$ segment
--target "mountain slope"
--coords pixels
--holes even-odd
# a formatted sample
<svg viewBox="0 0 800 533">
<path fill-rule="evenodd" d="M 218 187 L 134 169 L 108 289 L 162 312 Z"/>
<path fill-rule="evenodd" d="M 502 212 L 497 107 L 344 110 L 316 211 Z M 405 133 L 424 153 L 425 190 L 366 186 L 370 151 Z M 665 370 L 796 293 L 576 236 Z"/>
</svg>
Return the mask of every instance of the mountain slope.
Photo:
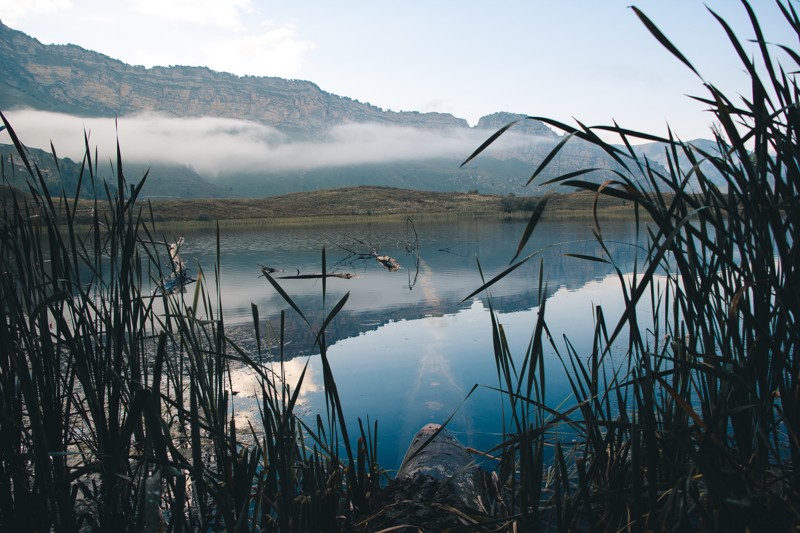
<svg viewBox="0 0 800 533">
<path fill-rule="evenodd" d="M 210 116 L 254 120 L 274 127 L 286 133 L 307 137 L 332 126 L 355 122 L 375 122 L 428 128 L 435 127 L 468 127 L 467 121 L 448 114 L 388 111 L 348 98 L 327 93 L 311 82 L 270 77 L 241 77 L 197 67 L 152 67 L 133 66 L 74 45 L 43 45 L 39 41 L 0 23 L 0 103 L 5 107 L 24 107 L 69 113 L 111 117 L 148 111 L 183 117 Z"/>
<path fill-rule="evenodd" d="M 237 76 L 196 67 L 134 67 L 107 56 L 72 45 L 47 45 L 0 23 L 0 110 L 26 108 L 89 117 L 107 117 L 135 121 L 137 114 L 152 113 L 159 125 L 178 119 L 210 117 L 247 121 L 213 126 L 212 135 L 226 129 L 219 143 L 215 137 L 213 149 L 201 148 L 204 161 L 210 153 L 219 160 L 215 170 L 202 170 L 201 175 L 186 166 L 198 158 L 174 155 L 167 141 L 179 142 L 181 149 L 192 144 L 182 131 L 163 134 L 154 154 L 137 156 L 137 169 L 153 168 L 144 195 L 190 197 L 262 196 L 344 186 L 377 185 L 436 191 L 471 191 L 499 194 L 541 194 L 541 182 L 587 167 L 622 170 L 608 155 L 594 145 L 573 138 L 530 187 L 524 187 L 534 169 L 563 137 L 542 123 L 517 114 L 499 112 L 481 118 L 476 127 L 450 114 L 386 111 L 366 103 L 328 93 L 311 82 L 270 77 Z M 481 155 L 462 168 L 460 164 L 479 144 L 500 128 L 516 120 L 513 128 Z M 659 146 L 637 148 L 658 164 L 665 163 Z M 601 170 L 583 178 L 603 180 L 613 176 Z M 69 195 L 75 181 L 63 180 Z M 236 149 L 226 153 L 224 146 L 236 145 Z M 330 159 L 317 162 L 319 153 Z M 437 153 L 431 146 L 447 147 Z M 243 137 L 248 148 L 241 148 Z"/>
<path fill-rule="evenodd" d="M 124 168 L 126 179 L 129 184 L 137 184 L 147 173 L 147 181 L 142 194 L 142 198 L 163 198 L 167 197 L 194 198 L 221 198 L 231 196 L 231 192 L 217 185 L 208 182 L 188 167 L 180 165 L 160 164 L 146 167 L 132 163 Z M 83 197 L 90 198 L 94 193 L 88 170 L 79 162 L 59 157 L 57 163 L 52 153 L 34 148 L 27 148 L 26 155 L 31 165 L 39 170 L 49 192 L 54 195 L 60 195 L 63 190 L 71 197 L 76 189 L 78 181 L 83 173 L 81 191 Z M 27 191 L 27 170 L 13 145 L 0 144 L 0 156 L 4 172 L 2 178 L 5 184 Z M 98 167 L 99 178 L 108 182 L 113 191 L 116 183 L 115 172 L 108 164 Z"/>
</svg>

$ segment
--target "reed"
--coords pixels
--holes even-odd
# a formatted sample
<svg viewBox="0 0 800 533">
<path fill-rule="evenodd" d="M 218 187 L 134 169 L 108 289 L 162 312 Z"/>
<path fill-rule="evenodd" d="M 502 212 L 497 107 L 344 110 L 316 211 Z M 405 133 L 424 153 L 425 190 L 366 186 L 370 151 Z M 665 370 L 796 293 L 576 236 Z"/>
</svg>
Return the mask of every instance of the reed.
<svg viewBox="0 0 800 533">
<path fill-rule="evenodd" d="M 798 419 L 800 396 L 798 243 L 800 164 L 798 86 L 793 73 L 800 65 L 800 56 L 789 46 L 769 44 L 749 3 L 742 1 L 756 39 L 757 59 L 751 59 L 739 38 L 719 15 L 710 14 L 724 29 L 752 82 L 752 94 L 737 101 L 704 80 L 707 96 L 695 98 L 709 106 L 720 126 L 712 132 L 718 149 L 706 152 L 669 134 L 663 137 L 613 126 L 573 127 L 544 117 L 530 117 L 565 131 L 565 137 L 532 173 L 531 184 L 565 144 L 575 137 L 600 147 L 623 168 L 610 181 L 591 182 L 592 168 L 544 182 L 594 192 L 596 206 L 608 198 L 627 200 L 634 206 L 636 229 L 649 237 L 648 255 L 630 277 L 617 270 L 626 307 L 622 316 L 612 322 L 597 308 L 592 352 L 579 354 L 565 338 L 562 343 L 547 334 L 552 349 L 561 359 L 573 385 L 574 407 L 557 412 L 542 404 L 541 331 L 547 331 L 543 304 L 529 350 L 516 368 L 503 340 L 502 325 L 493 321 L 500 387 L 508 399 L 512 416 L 505 429 L 500 477 L 514 498 L 509 518 L 525 527 L 559 530 L 788 530 L 800 524 Z M 640 140 L 663 142 L 668 168 L 660 168 L 635 152 L 634 144 Z M 642 11 L 632 8 L 655 38 L 699 77 L 693 66 Z M 788 26 L 800 38 L 800 20 L 791 3 L 777 2 Z M 709 164 L 724 177 L 724 187 L 717 187 L 704 170 Z M 518 253 L 532 236 L 539 216 L 536 212 L 520 242 Z M 615 133 L 623 143 L 615 146 L 601 139 L 600 133 Z M 613 365 L 608 355 L 614 350 L 624 353 L 626 363 Z M 475 157 L 513 124 L 498 131 L 469 158 Z M 546 443 L 555 446 L 552 463 L 545 460 L 542 450 Z M 595 218 L 594 237 L 603 246 L 602 227 Z M 568 445 L 562 434 L 579 437 L 577 446 Z M 584 260 L 614 262 L 609 254 Z M 503 273 L 480 288 L 486 289 L 503 277 Z"/>
<path fill-rule="evenodd" d="M 716 152 L 704 151 L 669 134 L 663 137 L 613 126 L 577 127 L 534 116 L 567 134 L 530 176 L 532 184 L 573 137 L 596 144 L 620 166 L 612 180 L 592 183 L 590 168 L 544 182 L 594 193 L 594 235 L 606 254 L 580 259 L 614 264 L 626 307 L 620 318 L 596 308 L 592 349 L 585 354 L 547 327 L 545 265 L 540 265 L 538 317 L 528 347 L 521 357 L 509 350 L 503 326 L 492 308 L 491 321 L 498 390 L 504 399 L 503 440 L 488 456 L 500 455 L 496 468 L 500 498 L 494 525 L 519 530 L 795 529 L 800 523 L 798 419 L 800 411 L 798 235 L 800 167 L 798 87 L 790 71 L 800 66 L 800 57 L 792 47 L 768 44 L 749 3 L 742 4 L 751 21 L 760 63 L 750 59 L 738 37 L 714 12 L 752 81 L 752 95 L 737 102 L 706 81 L 707 96 L 699 97 L 717 117 Z M 284 313 L 281 317 L 276 365 L 264 363 L 259 310 L 253 306 L 255 349 L 240 347 L 226 335 L 222 293 L 208 293 L 202 265 L 191 292 L 167 290 L 169 240 L 157 230 L 152 208 L 138 199 L 147 177 L 129 187 L 119 146 L 109 180 L 103 179 L 88 141 L 75 196 L 52 196 L 10 124 L 0 116 L 28 173 L 28 191 L 3 192 L 0 243 L 0 524 L 1 530 L 160 530 L 325 531 L 354 528 L 371 511 L 384 474 L 376 463 L 378 423 L 348 427 L 327 355 L 326 331 L 349 297 L 330 303 L 323 275 L 319 310 L 301 309 L 275 278 L 265 273 L 266 283 L 313 332 L 321 360 L 327 410 L 313 421 L 301 420 L 295 412 L 306 371 L 291 388 L 283 371 Z M 630 276 L 617 267 L 605 246 L 597 212 L 608 198 L 632 205 L 632 224 L 649 238 L 646 257 Z M 231 365 L 244 365 L 259 377 L 259 420 L 244 427 L 237 419 L 230 385 Z M 573 391 L 569 405 L 546 406 L 544 359 L 551 352 L 562 361 Z M 484 282 L 473 294 L 487 290 L 537 254 L 521 255 L 554 198 L 546 195 L 535 206 L 508 270 Z M 637 140 L 663 142 L 668 168 L 654 166 L 633 148 Z M 656 38 L 693 72 L 695 68 L 641 11 L 632 9 Z M 800 38 L 800 19 L 790 3 L 778 2 L 788 24 Z M 83 186 L 95 192 L 88 226 L 79 196 Z M 712 165 L 725 179 L 724 189 L 714 184 L 700 163 Z M 475 157 L 512 125 L 499 130 L 469 157 Z M 622 145 L 610 145 L 599 134 L 618 134 Z M 210 275 L 219 278 L 219 260 Z"/>
<path fill-rule="evenodd" d="M 226 336 L 222 293 L 209 293 L 203 280 L 209 275 L 220 278 L 219 260 L 210 275 L 197 265 L 197 284 L 190 286 L 183 264 L 169 259 L 171 241 L 157 231 L 152 208 L 137 199 L 148 176 L 129 187 L 119 146 L 113 166 L 114 185 L 102 178 L 87 140 L 80 178 L 74 197 L 50 196 L 39 169 L 26 158 L 26 149 L 4 116 L 0 116 L 28 173 L 28 191 L 9 190 L 3 197 L 0 235 L 0 418 L 0 530 L 201 531 L 223 529 L 242 531 L 328 531 L 352 524 L 366 511 L 382 475 L 375 462 L 378 426 L 359 427 L 358 448 L 353 448 L 326 355 L 325 331 L 348 298 L 327 309 L 324 277 L 322 283 L 323 323 L 313 326 L 324 367 L 328 417 L 311 427 L 300 421 L 294 412 L 304 377 L 290 389 L 283 372 L 284 323 L 281 319 L 277 368 L 263 355 L 258 308 L 253 307 L 255 349 L 243 349 Z M 259 419 L 253 424 L 238 423 L 230 385 L 231 365 L 244 365 L 260 379 Z M 104 192 L 92 201 L 91 224 L 79 223 L 87 204 L 78 200 L 83 184 Z M 272 278 L 267 278 L 302 318 L 306 316 Z"/>
</svg>

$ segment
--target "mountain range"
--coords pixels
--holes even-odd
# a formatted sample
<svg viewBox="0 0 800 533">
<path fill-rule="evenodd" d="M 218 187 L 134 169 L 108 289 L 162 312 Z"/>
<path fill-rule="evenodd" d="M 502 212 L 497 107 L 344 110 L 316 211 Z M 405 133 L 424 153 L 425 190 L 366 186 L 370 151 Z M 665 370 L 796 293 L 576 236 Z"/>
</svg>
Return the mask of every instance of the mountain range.
<svg viewBox="0 0 800 533">
<path fill-rule="evenodd" d="M 44 113 L 46 118 L 71 116 L 115 119 L 126 125 L 144 123 L 160 132 L 141 141 L 156 145 L 149 150 L 138 147 L 138 139 L 123 147 L 123 152 L 133 152 L 131 168 L 150 171 L 145 195 L 190 197 L 265 196 L 340 186 L 375 185 L 434 191 L 475 191 L 500 194 L 537 194 L 542 191 L 535 186 L 523 188 L 533 170 L 562 137 L 543 123 L 503 111 L 481 118 L 476 126 L 450 114 L 392 111 L 326 92 L 312 82 L 271 77 L 236 76 L 199 67 L 137 67 L 74 45 L 48 45 L 0 23 L 0 109 Z M 601 149 L 572 139 L 537 182 L 588 166 L 612 169 L 616 167 Z M 491 148 L 463 168 L 459 164 L 493 132 L 514 120 L 521 120 Z M 662 148 L 654 145 L 641 147 L 656 161 Z"/>
</svg>

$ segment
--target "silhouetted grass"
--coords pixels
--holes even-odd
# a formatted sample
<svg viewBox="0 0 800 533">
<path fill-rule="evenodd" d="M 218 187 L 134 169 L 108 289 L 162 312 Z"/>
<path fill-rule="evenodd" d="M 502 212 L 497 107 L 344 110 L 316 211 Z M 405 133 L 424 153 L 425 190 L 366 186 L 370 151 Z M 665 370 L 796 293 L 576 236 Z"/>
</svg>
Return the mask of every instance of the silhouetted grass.
<svg viewBox="0 0 800 533">
<path fill-rule="evenodd" d="M 378 425 L 360 428 L 358 446 L 353 449 L 326 355 L 325 329 L 347 300 L 326 308 L 324 278 L 321 300 L 326 319 L 315 330 L 325 378 L 328 418 L 309 428 L 294 413 L 303 378 L 290 390 L 283 373 L 282 347 L 276 370 L 262 358 L 258 308 L 253 307 L 256 354 L 240 348 L 226 336 L 221 293 L 207 293 L 203 268 L 197 265 L 197 283 L 191 286 L 184 267 L 167 259 L 170 242 L 156 231 L 152 209 L 136 200 L 148 176 L 128 188 L 119 147 L 113 166 L 115 186 L 100 178 L 88 141 L 76 197 L 51 197 L 37 165 L 32 165 L 12 126 L 0 115 L 28 174 L 29 191 L 6 190 L 3 197 L 0 239 L 0 418 L 0 530 L 204 531 L 222 529 L 242 531 L 330 531 L 352 523 L 365 511 L 382 475 L 375 462 Z M 230 364 L 245 365 L 260 378 L 259 420 L 244 428 L 236 421 L 230 383 Z M 92 202 L 90 225 L 77 223 L 81 182 L 105 191 Z M 268 277 L 294 311 L 305 316 L 284 291 Z M 219 260 L 211 274 L 219 280 Z M 284 345 L 281 320 L 279 346 Z"/>
<path fill-rule="evenodd" d="M 573 127 L 546 118 L 534 117 L 566 132 L 564 144 L 574 137 L 596 144 L 624 168 L 613 181 L 591 182 L 591 169 L 547 181 L 594 192 L 598 205 L 609 197 L 633 204 L 636 228 L 649 237 L 648 255 L 629 277 L 618 271 L 626 311 L 613 323 L 597 308 L 592 352 L 579 354 L 566 339 L 561 343 L 547 329 L 543 304 L 528 352 L 517 367 L 505 343 L 501 323 L 493 322 L 499 381 L 511 407 L 499 470 L 513 502 L 508 517 L 524 528 L 571 530 L 788 530 L 800 525 L 800 444 L 798 437 L 800 406 L 800 288 L 798 243 L 800 168 L 798 88 L 794 73 L 800 65 L 800 57 L 791 47 L 769 44 L 749 3 L 742 2 L 755 32 L 758 64 L 723 19 L 710 12 L 723 27 L 752 82 L 752 94 L 735 102 L 706 80 L 707 97 L 696 98 L 709 106 L 720 126 L 713 132 L 718 150 L 708 153 L 669 134 L 665 138 L 614 126 Z M 543 405 L 544 380 L 541 365 L 543 333 L 568 373 L 576 406 L 559 413 Z M 668 163 L 666 172 L 657 170 L 631 146 L 641 140 L 662 142 Z M 694 67 L 640 10 L 632 9 L 661 44 L 694 72 Z M 791 3 L 778 3 L 788 25 L 800 38 L 800 20 Z M 725 187 L 719 188 L 703 172 L 702 162 L 710 163 L 724 178 Z M 533 173 L 532 182 L 558 154 L 560 143 Z M 612 349 L 623 352 L 628 362 L 614 366 L 608 359 Z M 601 139 L 600 133 L 616 133 L 624 144 L 614 146 Z M 530 239 L 538 217 L 535 213 L 518 249 Z M 554 459 L 546 461 L 542 450 L 547 443 L 554 444 Z M 595 237 L 603 245 L 602 226 L 595 221 Z M 475 152 L 470 160 L 507 129 L 503 129 Z M 580 442 L 574 446 L 565 444 L 564 433 Z"/>
<path fill-rule="evenodd" d="M 591 169 L 548 180 L 592 193 L 594 211 L 609 198 L 632 206 L 635 227 L 650 238 L 645 261 L 630 274 L 616 267 L 626 311 L 612 319 L 596 308 L 592 349 L 585 354 L 547 327 L 545 265 L 540 266 L 538 317 L 526 352 L 513 355 L 493 308 L 491 326 L 499 392 L 504 396 L 503 442 L 487 454 L 497 456 L 497 527 L 520 530 L 786 530 L 800 525 L 800 450 L 799 269 L 798 235 L 800 170 L 798 87 L 793 75 L 771 56 L 778 49 L 796 71 L 800 58 L 793 48 L 768 44 L 748 3 L 743 3 L 755 32 L 760 64 L 756 66 L 735 34 L 717 15 L 752 82 L 752 95 L 734 102 L 709 82 L 703 98 L 721 125 L 714 133 L 718 151 L 708 153 L 680 140 L 612 126 L 575 127 L 538 117 L 568 134 L 531 174 L 533 183 L 573 136 L 597 145 L 621 166 L 614 180 L 594 184 Z M 327 410 L 313 421 L 303 421 L 294 413 L 306 371 L 292 388 L 286 382 L 281 348 L 276 365 L 264 365 L 258 308 L 253 307 L 255 354 L 226 337 L 222 293 L 208 294 L 201 265 L 191 292 L 166 290 L 168 239 L 158 233 L 152 208 L 137 201 L 147 176 L 129 188 L 119 148 L 113 166 L 113 185 L 101 178 L 88 141 L 75 197 L 53 196 L 5 117 L 1 117 L 28 175 L 29 191 L 3 190 L 0 244 L 0 527 L 4 530 L 163 530 L 326 531 L 351 528 L 369 510 L 383 475 L 376 463 L 378 424 L 348 428 L 327 356 L 326 329 L 347 301 L 327 302 L 326 277 L 321 277 L 321 323 L 316 325 L 269 273 L 265 280 L 314 332 L 321 359 Z M 259 420 L 245 427 L 237 421 L 229 382 L 231 364 L 244 365 L 259 377 Z M 563 407 L 546 406 L 545 358 L 550 351 L 561 359 L 573 396 Z M 554 200 L 547 195 L 538 201 L 509 268 L 474 291 L 484 291 L 537 254 L 519 257 Z M 636 140 L 664 142 L 667 172 L 659 171 L 632 148 Z M 694 68 L 643 13 L 633 9 L 653 35 L 690 70 Z M 596 216 L 594 232 L 607 257 L 579 257 L 614 264 Z M 88 217 L 78 197 L 82 184 L 97 192 Z M 777 4 L 800 39 L 800 21 L 791 4 Z M 718 188 L 703 172 L 702 162 L 710 163 L 723 177 L 727 188 Z M 598 133 L 617 133 L 623 145 L 610 145 Z M 511 124 L 490 138 L 470 159 L 505 132 Z M 218 260 L 211 276 L 220 277 Z"/>
</svg>

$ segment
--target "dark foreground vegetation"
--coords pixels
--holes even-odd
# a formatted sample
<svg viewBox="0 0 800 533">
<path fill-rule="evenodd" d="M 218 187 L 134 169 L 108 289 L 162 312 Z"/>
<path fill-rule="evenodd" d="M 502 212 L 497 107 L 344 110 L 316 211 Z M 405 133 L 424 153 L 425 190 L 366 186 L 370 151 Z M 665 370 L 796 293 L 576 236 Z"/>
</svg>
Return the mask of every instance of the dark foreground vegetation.
<svg viewBox="0 0 800 533">
<path fill-rule="evenodd" d="M 789 530 L 800 526 L 800 356 L 800 255 L 795 238 L 800 220 L 800 119 L 797 83 L 770 55 L 778 52 L 793 72 L 800 67 L 800 57 L 791 49 L 768 44 L 748 3 L 742 4 L 752 19 L 760 65 L 753 64 L 742 42 L 728 30 L 731 43 L 752 80 L 752 95 L 734 102 L 709 83 L 703 100 L 719 120 L 716 153 L 705 153 L 678 140 L 612 127 L 576 128 L 538 117 L 572 136 L 594 142 L 626 170 L 602 184 L 585 181 L 592 169 L 551 180 L 592 193 L 593 205 L 611 198 L 628 202 L 638 229 L 649 237 L 648 257 L 632 276 L 618 270 L 627 309 L 621 317 L 607 317 L 597 307 L 593 350 L 580 354 L 546 323 L 547 264 L 542 266 L 538 316 L 526 354 L 511 354 L 495 313 L 491 322 L 499 382 L 493 385 L 507 402 L 502 441 L 493 451 L 494 497 L 483 515 L 446 505 L 437 508 L 474 530 Z M 255 348 L 247 352 L 226 337 L 220 294 L 208 294 L 201 278 L 186 295 L 168 290 L 166 281 L 182 279 L 168 258 L 169 242 L 159 231 L 151 209 L 136 200 L 146 179 L 134 188 L 127 187 L 121 156 L 114 163 L 115 187 L 94 200 L 89 225 L 78 224 L 78 199 L 50 196 L 13 130 L 2 118 L 30 175 L 30 191 L 3 197 L 0 251 L 0 530 L 16 530 L 321 531 L 369 529 L 390 503 L 380 498 L 384 475 L 374 460 L 378 423 L 347 427 L 327 358 L 325 329 L 348 300 L 326 301 L 325 277 L 320 278 L 322 321 L 309 320 L 321 358 L 328 409 L 326 416 L 305 422 L 294 415 L 297 393 L 281 383 L 280 349 L 267 366 L 258 309 L 253 309 Z M 248 365 L 261 381 L 260 424 L 243 427 L 235 419 L 226 375 L 230 364 Z M 574 399 L 559 410 L 545 404 L 544 356 L 555 350 L 572 384 Z M 617 132 L 626 144 L 639 139 L 667 142 L 668 173 L 657 173 L 632 150 L 609 146 L 596 133 Z M 726 193 L 711 184 L 697 166 L 683 171 L 678 155 L 711 162 L 727 179 Z M 510 270 L 537 256 L 518 257 L 552 199 L 545 195 L 535 207 Z M 660 42 L 691 70 L 691 64 L 638 9 L 637 15 Z M 88 150 L 80 180 L 104 190 Z M 308 316 L 268 273 L 265 280 L 301 318 Z M 778 4 L 799 38 L 800 20 L 790 3 Z M 533 172 L 532 182 L 557 155 L 562 143 Z M 503 273 L 476 289 L 476 294 L 502 281 Z M 603 244 L 603 226 L 595 224 L 596 239 Z M 583 257 L 589 261 L 615 261 L 606 257 Z"/>
</svg>

